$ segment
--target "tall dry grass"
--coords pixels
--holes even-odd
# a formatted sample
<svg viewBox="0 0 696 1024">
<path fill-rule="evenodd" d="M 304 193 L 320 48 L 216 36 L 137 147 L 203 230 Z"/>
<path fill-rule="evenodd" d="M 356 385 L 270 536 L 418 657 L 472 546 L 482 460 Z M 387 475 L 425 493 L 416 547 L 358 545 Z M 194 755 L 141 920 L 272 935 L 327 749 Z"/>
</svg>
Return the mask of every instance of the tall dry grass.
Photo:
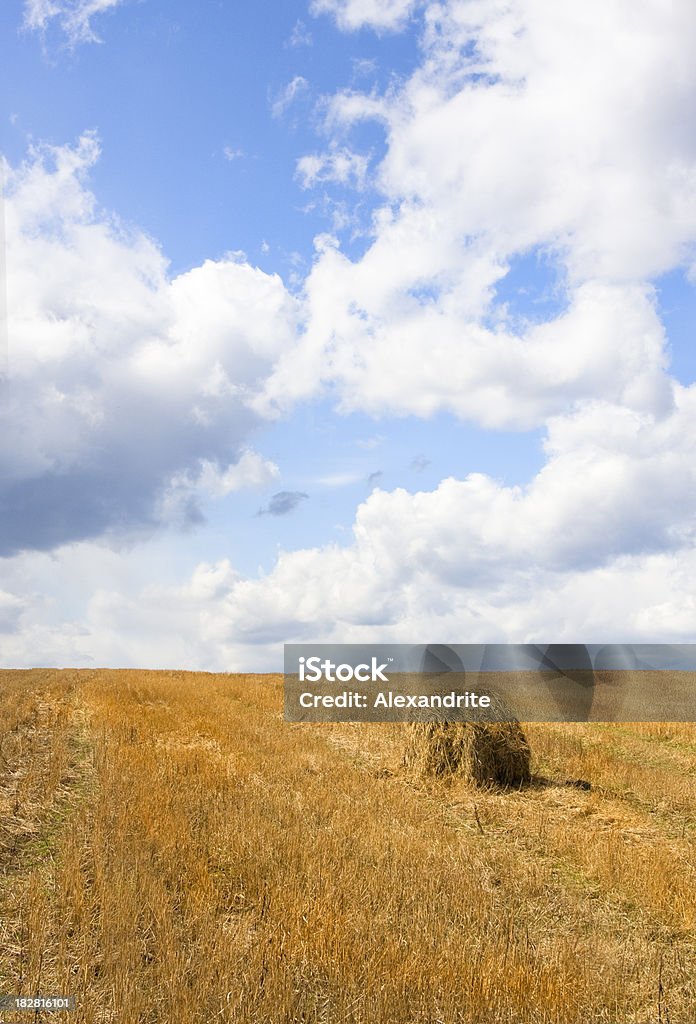
<svg viewBox="0 0 696 1024">
<path fill-rule="evenodd" d="M 48 779 L 46 804 L 28 782 L 25 824 L 34 838 L 4 849 L 0 881 L 0 991 L 75 993 L 77 1012 L 48 1018 L 77 1024 L 155 1022 L 419 1024 L 694 1023 L 696 965 L 696 732 L 692 726 L 527 726 L 537 782 L 523 792 L 476 791 L 460 780 L 419 779 L 400 770 L 404 727 L 284 723 L 279 679 L 169 673 L 101 672 L 2 676 L 0 732 L 33 720 L 32 744 L 24 740 L 23 771 L 36 759 L 36 777 Z M 0 792 L 11 793 L 18 762 L 13 760 Z M 591 781 L 590 791 L 565 783 Z"/>
</svg>

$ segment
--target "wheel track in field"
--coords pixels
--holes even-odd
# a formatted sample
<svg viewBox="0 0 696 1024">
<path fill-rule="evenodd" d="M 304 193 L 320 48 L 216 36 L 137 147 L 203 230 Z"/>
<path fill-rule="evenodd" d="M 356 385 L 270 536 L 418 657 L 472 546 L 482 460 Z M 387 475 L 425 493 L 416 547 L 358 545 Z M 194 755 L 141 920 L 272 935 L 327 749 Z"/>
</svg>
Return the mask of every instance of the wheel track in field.
<svg viewBox="0 0 696 1024">
<path fill-rule="evenodd" d="M 27 678 L 24 693 L 14 693 L 15 704 L 0 709 L 6 713 L 0 717 L 0 879 L 21 871 L 33 860 L 50 852 L 56 837 L 82 793 L 89 774 L 90 759 L 82 713 L 77 701 L 77 689 L 72 678 L 61 678 L 59 673 L 40 673 L 36 687 L 31 678 Z"/>
</svg>

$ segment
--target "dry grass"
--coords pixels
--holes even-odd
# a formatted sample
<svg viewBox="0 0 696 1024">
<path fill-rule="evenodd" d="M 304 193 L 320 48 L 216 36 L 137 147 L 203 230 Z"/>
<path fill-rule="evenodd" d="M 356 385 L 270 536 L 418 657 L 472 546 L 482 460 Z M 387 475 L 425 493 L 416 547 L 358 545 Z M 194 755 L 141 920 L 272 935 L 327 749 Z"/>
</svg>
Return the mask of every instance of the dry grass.
<svg viewBox="0 0 696 1024">
<path fill-rule="evenodd" d="M 400 768 L 405 729 L 392 725 L 286 724 L 282 719 L 282 689 L 278 678 L 130 672 L 2 673 L 0 699 L 0 991 L 75 993 L 77 1013 L 43 1018 L 75 1024 L 201 1024 L 220 1020 L 248 1024 L 482 1024 L 694 1024 L 696 1001 L 696 729 L 692 726 L 531 725 L 526 728 L 534 754 L 532 786 L 518 790 L 476 789 L 460 776 L 419 777 Z M 566 782 L 588 779 L 590 791 Z"/>
</svg>

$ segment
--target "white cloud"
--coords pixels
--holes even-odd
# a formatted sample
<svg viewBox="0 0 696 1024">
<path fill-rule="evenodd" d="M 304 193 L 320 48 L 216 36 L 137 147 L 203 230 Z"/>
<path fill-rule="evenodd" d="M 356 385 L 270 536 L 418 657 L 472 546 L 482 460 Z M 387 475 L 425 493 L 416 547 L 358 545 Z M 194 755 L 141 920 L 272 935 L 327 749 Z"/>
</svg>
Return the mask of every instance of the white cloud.
<svg viewBox="0 0 696 1024">
<path fill-rule="evenodd" d="M 271 110 L 273 117 L 278 118 L 282 116 L 290 105 L 301 95 L 307 91 L 308 87 L 308 82 L 303 76 L 299 75 L 293 78 L 279 93 L 271 105 Z"/>
<path fill-rule="evenodd" d="M 603 402 L 551 421 L 546 443 L 547 463 L 526 487 L 508 487 L 482 474 L 445 479 L 433 491 L 375 490 L 358 507 L 350 543 L 280 553 L 270 573 L 246 579 L 226 560 L 199 564 L 184 581 L 173 579 L 167 552 L 151 546 L 144 560 L 140 548 L 112 550 L 90 540 L 66 546 L 52 553 L 31 552 L 4 559 L 0 619 L 9 615 L 1 656 L 3 664 L 55 663 L 195 667 L 217 670 L 279 668 L 281 643 L 304 640 L 342 642 L 518 642 L 554 640 L 573 642 L 686 642 L 692 640 L 696 535 L 692 512 L 696 499 L 696 389 L 675 388 L 674 410 L 660 420 Z M 267 473 L 270 467 L 248 452 L 250 476 Z M 220 474 L 205 465 L 199 475 L 214 489 Z"/>
<path fill-rule="evenodd" d="M 350 546 L 331 546 L 281 553 L 272 572 L 253 581 L 228 572 L 223 589 L 205 609 L 206 634 L 228 658 L 247 666 L 253 662 L 252 647 L 271 658 L 273 639 L 356 642 L 361 641 L 527 641 L 554 638 L 589 642 L 690 640 L 693 623 L 681 609 L 694 607 L 693 571 L 696 567 L 696 532 L 692 512 L 696 499 L 696 389 L 676 389 L 674 413 L 659 421 L 604 403 L 552 422 L 547 443 L 548 463 L 527 487 L 506 487 L 479 473 L 462 480 L 446 479 L 432 492 L 374 491 L 358 508 Z M 192 600 L 196 579 L 184 587 L 177 600 Z"/>
<path fill-rule="evenodd" d="M 639 5 L 591 0 L 581 5 L 549 4 L 542 0 L 452 0 L 425 5 L 422 61 L 410 78 L 382 94 L 341 91 L 327 106 L 328 152 L 360 152 L 346 141 L 351 125 L 368 117 L 385 125 L 387 151 L 374 176 L 384 201 L 374 215 L 372 243 L 360 258 L 350 259 L 320 238 L 315 264 L 306 282 L 307 327 L 298 349 L 285 354 L 269 386 L 268 400 L 279 403 L 308 394 L 308 379 L 334 387 L 344 409 L 424 415 L 447 409 L 486 426 L 536 426 L 569 404 L 593 398 L 624 402 L 635 410 L 664 411 L 670 401 L 664 377 L 665 336 L 655 310 L 650 281 L 661 273 L 692 263 L 696 242 L 696 131 L 696 66 L 691 58 L 696 9 L 690 0 Z M 542 324 L 520 325 L 494 297 L 514 258 L 541 251 L 560 276 L 562 309 Z M 297 164 L 301 179 L 308 184 L 336 173 L 329 157 L 308 154 Z M 332 3 L 325 6 L 358 24 L 372 21 L 368 6 Z M 380 17 L 392 16 L 389 4 L 374 4 Z"/>
<path fill-rule="evenodd" d="M 222 497 L 234 491 L 249 487 L 264 487 L 279 477 L 280 473 L 278 466 L 270 460 L 264 458 L 252 450 L 245 450 L 236 463 L 223 469 L 209 461 L 202 461 L 199 475 L 193 482 L 194 486 L 215 497 Z"/>
<path fill-rule="evenodd" d="M 200 564 L 184 582 L 167 581 L 152 555 L 145 564 L 138 550 L 111 552 L 89 541 L 63 548 L 51 557 L 35 552 L 6 560 L 3 580 L 15 625 L 2 643 L 4 664 L 25 664 L 42 661 L 171 667 L 199 667 L 217 670 L 279 668 L 281 643 L 302 640 L 342 642 L 518 642 L 555 640 L 573 642 L 656 642 L 692 640 L 696 535 L 692 512 L 696 497 L 696 390 L 678 388 L 673 413 L 659 422 L 606 403 L 552 422 L 547 443 L 548 463 L 526 487 L 507 487 L 482 474 L 443 480 L 434 491 L 376 490 L 358 507 L 351 542 L 280 553 L 273 570 L 255 579 L 245 578 L 226 560 Z M 80 614 L 68 616 L 74 587 L 80 588 Z"/>
<path fill-rule="evenodd" d="M 570 405 L 594 398 L 623 403 L 633 409 L 661 414 L 671 407 L 671 388 L 665 375 L 664 330 L 655 312 L 653 290 L 646 286 L 587 284 L 578 288 L 567 311 L 548 323 L 535 324 L 519 335 L 502 323 L 495 327 L 459 315 L 455 303 L 477 302 L 477 280 L 470 279 L 471 299 L 460 293 L 455 300 L 436 302 L 414 296 L 395 297 L 386 289 L 386 273 L 401 274 L 395 248 L 393 265 L 379 277 L 368 256 L 354 267 L 334 248 L 326 249 L 307 281 L 309 325 L 300 347 L 282 354 L 258 407 L 265 408 L 269 397 L 279 405 L 312 394 L 318 383 L 339 383 L 343 410 L 363 410 L 379 417 L 388 413 L 427 416 L 444 409 L 489 428 L 534 428 Z"/>
<path fill-rule="evenodd" d="M 409 79 L 383 94 L 340 93 L 327 105 L 327 150 L 301 160 L 297 172 L 308 184 L 330 178 L 356 183 L 351 124 L 376 117 L 386 132 L 386 155 L 375 175 L 383 197 L 365 255 L 348 260 L 333 237 L 321 236 L 299 311 L 280 282 L 233 256 L 169 280 L 163 256 L 150 240 L 124 230 L 98 210 L 84 179 L 98 151 L 93 139 L 37 157 L 13 175 L 9 219 L 12 383 L 4 416 L 3 475 L 10 527 L 7 552 L 32 545 L 55 549 L 51 558 L 34 550 L 5 559 L 0 616 L 10 627 L 2 655 L 8 665 L 32 660 L 226 668 L 277 667 L 278 640 L 486 640 L 651 641 L 692 639 L 696 540 L 692 511 L 696 501 L 696 389 L 679 387 L 666 373 L 667 342 L 651 281 L 666 269 L 693 266 L 696 230 L 696 69 L 692 57 L 696 10 L 690 0 L 569 4 L 532 0 L 446 0 L 424 6 L 422 62 Z M 426 416 L 445 410 L 489 428 L 545 428 L 546 465 L 525 487 L 508 487 L 481 473 L 444 481 L 433 491 L 375 490 L 357 509 L 352 542 L 281 553 L 271 572 L 244 579 L 226 560 L 201 565 L 183 582 L 135 552 L 115 552 L 89 539 L 124 525 L 150 527 L 160 518 L 195 522 L 200 497 L 271 479 L 275 468 L 247 449 L 249 432 L 258 419 L 325 387 L 346 410 Z M 514 259 L 539 251 L 556 267 L 562 284 L 561 308 L 544 320 L 523 321 L 495 298 Z M 397 28 L 416 4 L 321 0 L 313 9 L 334 14 L 341 27 Z M 308 84 L 298 76 L 277 99 L 278 115 Z M 351 154 L 341 170 L 331 158 Z"/>
<path fill-rule="evenodd" d="M 549 462 L 527 487 L 506 487 L 478 473 L 461 480 L 446 479 L 433 492 L 375 491 L 358 507 L 351 544 L 282 553 L 271 573 L 254 581 L 231 577 L 207 619 L 222 646 L 265 643 L 272 638 L 321 640 L 393 639 L 406 642 L 453 639 L 525 641 L 554 637 L 584 641 L 690 639 L 692 624 L 683 613 L 670 620 L 669 610 L 694 605 L 692 568 L 696 568 L 696 531 L 691 510 L 696 502 L 696 391 L 678 390 L 676 412 L 659 424 L 617 406 L 600 406 L 553 423 L 548 442 Z"/>
<path fill-rule="evenodd" d="M 227 161 L 232 162 L 245 156 L 245 152 L 241 149 L 236 149 L 230 146 L 225 146 L 223 150 L 223 155 Z"/>
<path fill-rule="evenodd" d="M 396 30 L 402 28 L 410 15 L 419 4 L 419 0 L 312 0 L 310 7 L 312 13 L 316 15 L 327 13 L 334 16 L 340 28 L 350 31 L 366 26 L 378 30 Z"/>
<path fill-rule="evenodd" d="M 25 605 L 23 600 L 9 593 L 0 590 L 0 635 L 14 632 L 17 628 Z"/>
<path fill-rule="evenodd" d="M 45 31 L 52 23 L 57 24 L 67 37 L 71 45 L 88 42 L 98 42 L 99 38 L 93 28 L 92 21 L 94 17 L 119 5 L 123 0 L 24 0 L 24 25 L 31 30 Z"/>
<path fill-rule="evenodd" d="M 544 468 L 525 486 L 506 486 L 483 474 L 445 479 L 432 491 L 374 490 L 358 507 L 350 543 L 280 553 L 270 573 L 246 579 L 226 560 L 199 564 L 184 581 L 172 579 L 171 556 L 157 546 L 114 549 L 89 540 L 62 546 L 49 555 L 34 551 L 4 559 L 0 619 L 4 627 L 2 664 L 100 664 L 217 669 L 279 669 L 281 643 L 302 640 L 345 642 L 517 642 L 546 640 L 596 642 L 660 642 L 692 639 L 696 553 L 696 388 L 675 387 L 673 409 L 661 418 L 598 401 L 549 420 Z M 265 484 L 275 476 L 275 467 L 248 450 L 233 471 L 203 461 L 173 482 L 171 518 L 191 493 L 222 493 L 239 486 Z"/>
<path fill-rule="evenodd" d="M 193 524 L 202 518 L 199 502 L 207 498 L 222 498 L 234 491 L 249 488 L 259 488 L 267 485 L 280 477 L 278 465 L 251 450 L 245 450 L 234 464 L 223 466 L 208 459 L 201 459 L 195 469 L 187 469 L 173 476 L 157 504 L 157 517 L 160 521 L 177 525 Z"/>
<path fill-rule="evenodd" d="M 168 276 L 166 260 L 153 242 L 99 210 L 85 180 L 98 154 L 97 139 L 87 134 L 76 147 L 43 148 L 10 174 L 7 212 L 9 328 L 9 374 L 0 411 L 3 436 L 0 473 L 4 509 L 3 552 L 34 546 L 51 548 L 68 541 L 113 531 L 155 527 L 167 495 L 182 490 L 182 481 L 206 494 L 266 478 L 272 467 L 247 451 L 249 431 L 260 421 L 250 407 L 278 355 L 293 337 L 295 305 L 278 277 L 265 274 L 236 256 L 206 263 L 172 279 Z"/>
<path fill-rule="evenodd" d="M 349 185 L 359 190 L 363 189 L 365 185 L 369 161 L 369 157 L 352 151 L 344 147 L 339 147 L 320 154 L 305 155 L 297 161 L 297 176 L 303 188 L 307 189 L 322 183 L 332 183 L 346 186 Z"/>
</svg>

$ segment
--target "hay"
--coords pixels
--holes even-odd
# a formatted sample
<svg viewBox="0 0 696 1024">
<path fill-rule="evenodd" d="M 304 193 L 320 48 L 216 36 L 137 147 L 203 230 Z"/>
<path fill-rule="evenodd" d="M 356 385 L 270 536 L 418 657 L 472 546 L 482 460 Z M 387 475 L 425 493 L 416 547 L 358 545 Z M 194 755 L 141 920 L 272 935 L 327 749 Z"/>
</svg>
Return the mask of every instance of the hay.
<svg viewBox="0 0 696 1024">
<path fill-rule="evenodd" d="M 492 722 L 461 722 L 431 721 L 413 723 L 408 726 L 409 735 L 402 763 L 411 770 L 424 775 L 454 775 L 465 778 L 478 786 L 495 785 L 507 787 L 519 787 L 530 782 L 530 747 L 518 721 Z"/>
</svg>

